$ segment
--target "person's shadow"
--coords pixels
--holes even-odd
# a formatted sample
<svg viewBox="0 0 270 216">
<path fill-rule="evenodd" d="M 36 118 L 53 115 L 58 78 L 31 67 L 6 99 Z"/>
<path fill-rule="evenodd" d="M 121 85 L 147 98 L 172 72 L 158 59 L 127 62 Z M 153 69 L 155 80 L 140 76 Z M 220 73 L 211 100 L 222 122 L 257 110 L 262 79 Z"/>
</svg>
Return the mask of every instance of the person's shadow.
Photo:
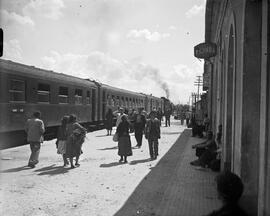
<svg viewBox="0 0 270 216">
<path fill-rule="evenodd" d="M 130 165 L 135 165 L 141 163 L 143 163 L 151 161 L 151 159 L 149 158 L 145 159 L 139 160 L 134 160 L 130 162 Z"/>
<path fill-rule="evenodd" d="M 45 167 L 35 170 L 35 172 L 39 172 L 38 175 L 54 175 L 67 173 L 69 169 L 68 167 L 59 166 L 55 166 L 55 164 Z"/>
<path fill-rule="evenodd" d="M 113 150 L 118 149 L 118 146 L 113 146 L 115 147 L 111 147 L 100 149 L 96 149 L 99 150 Z"/>
<path fill-rule="evenodd" d="M 25 166 L 18 167 L 5 170 L 1 171 L 0 172 L 2 173 L 6 173 L 17 172 L 25 170 L 34 169 L 30 167 L 29 168 L 26 164 Z"/>
<path fill-rule="evenodd" d="M 112 163 L 105 164 L 101 164 L 100 167 L 103 168 L 107 168 L 115 166 L 117 166 L 125 164 L 125 163 L 116 162 L 112 162 Z"/>
</svg>

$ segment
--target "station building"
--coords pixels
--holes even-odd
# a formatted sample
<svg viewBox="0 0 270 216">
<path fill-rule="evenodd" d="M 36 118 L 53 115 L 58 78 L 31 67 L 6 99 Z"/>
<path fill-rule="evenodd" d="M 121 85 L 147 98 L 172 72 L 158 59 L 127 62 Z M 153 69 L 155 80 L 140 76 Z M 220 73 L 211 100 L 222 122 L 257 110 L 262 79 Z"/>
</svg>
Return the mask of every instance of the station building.
<svg viewBox="0 0 270 216">
<path fill-rule="evenodd" d="M 206 0 L 205 29 L 205 39 L 204 48 L 209 45 L 214 51 L 214 55 L 205 57 L 204 76 L 207 84 L 208 112 L 211 119 L 211 128 L 216 133 L 219 124 L 223 125 L 222 152 L 222 158 L 221 165 L 223 170 L 230 170 L 238 174 L 243 180 L 245 187 L 245 191 L 241 203 L 245 209 L 253 215 L 266 216 L 270 216 L 270 81 L 269 60 L 270 52 L 269 48 L 270 44 L 269 36 L 270 26 L 270 0 Z"/>
</svg>

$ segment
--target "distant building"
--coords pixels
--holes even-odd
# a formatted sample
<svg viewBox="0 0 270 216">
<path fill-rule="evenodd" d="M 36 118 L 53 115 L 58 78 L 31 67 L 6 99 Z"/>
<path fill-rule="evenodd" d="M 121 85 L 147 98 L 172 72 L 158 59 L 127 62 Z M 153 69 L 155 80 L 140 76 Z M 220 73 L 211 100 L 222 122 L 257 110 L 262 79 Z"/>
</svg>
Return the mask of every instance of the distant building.
<svg viewBox="0 0 270 216">
<path fill-rule="evenodd" d="M 208 93 L 208 113 L 211 120 L 212 131 L 216 132 L 219 124 L 223 124 L 223 134 L 222 141 L 223 145 L 222 154 L 222 169 L 228 169 L 240 175 L 245 185 L 245 193 L 243 197 L 244 208 L 253 215 L 266 216 L 270 216 L 270 69 L 269 71 L 270 42 L 269 38 L 270 32 L 270 0 L 206 0 L 205 42 L 195 54 L 200 55 L 207 54 L 205 58 L 204 76 L 206 79 L 204 86 Z M 212 57 L 207 56 L 211 50 Z"/>
</svg>

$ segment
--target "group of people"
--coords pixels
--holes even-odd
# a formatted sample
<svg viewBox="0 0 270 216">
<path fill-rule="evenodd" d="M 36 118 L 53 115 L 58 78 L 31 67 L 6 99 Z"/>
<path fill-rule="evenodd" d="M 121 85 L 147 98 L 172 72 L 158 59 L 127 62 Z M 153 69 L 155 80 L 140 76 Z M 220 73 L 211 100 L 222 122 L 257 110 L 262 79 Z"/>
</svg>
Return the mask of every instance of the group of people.
<svg viewBox="0 0 270 216">
<path fill-rule="evenodd" d="M 82 152 L 81 148 L 85 138 L 87 130 L 81 125 L 77 121 L 76 116 L 72 114 L 68 116 L 64 116 L 61 121 L 61 125 L 58 130 L 56 143 L 57 153 L 62 155 L 64 164 L 64 166 L 70 165 L 72 169 L 76 166 L 80 166 L 79 162 L 79 158 Z M 38 111 L 33 113 L 32 118 L 28 119 L 25 126 L 25 130 L 27 134 L 27 139 L 30 144 L 31 154 L 28 163 L 28 167 L 34 168 L 39 161 L 39 156 L 41 144 L 44 140 L 43 135 L 45 131 L 44 122 L 40 119 L 42 114 Z M 73 162 L 75 156 L 75 166 Z"/>
<path fill-rule="evenodd" d="M 134 131 L 137 144 L 136 147 L 141 149 L 142 144 L 143 134 L 145 134 L 145 137 L 148 141 L 150 158 L 154 160 L 158 155 L 158 139 L 160 139 L 160 120 L 156 117 L 158 117 L 158 111 L 151 111 L 148 116 L 145 111 L 141 108 L 136 113 L 133 109 L 132 116 L 125 113 L 123 108 L 119 108 L 117 111 L 113 112 L 109 110 L 106 116 L 110 114 L 110 115 L 116 115 L 116 133 L 113 135 L 118 137 L 115 139 L 118 143 L 118 154 L 120 158 L 119 162 L 127 163 L 127 157 L 132 155 L 132 149 L 131 145 L 130 134 Z M 106 128 L 110 136 L 112 127 L 112 122 L 106 122 Z M 111 120 L 111 116 L 106 120 Z"/>
<path fill-rule="evenodd" d="M 195 155 L 199 158 L 198 159 L 191 162 L 190 163 L 191 165 L 205 167 L 209 167 L 213 170 L 215 171 L 219 171 L 220 169 L 220 159 L 221 147 L 222 129 L 222 125 L 218 125 L 218 131 L 216 135 L 216 140 L 212 131 L 209 130 L 207 133 L 207 140 L 197 144 L 193 145 L 192 148 L 196 150 L 196 151 Z"/>
</svg>

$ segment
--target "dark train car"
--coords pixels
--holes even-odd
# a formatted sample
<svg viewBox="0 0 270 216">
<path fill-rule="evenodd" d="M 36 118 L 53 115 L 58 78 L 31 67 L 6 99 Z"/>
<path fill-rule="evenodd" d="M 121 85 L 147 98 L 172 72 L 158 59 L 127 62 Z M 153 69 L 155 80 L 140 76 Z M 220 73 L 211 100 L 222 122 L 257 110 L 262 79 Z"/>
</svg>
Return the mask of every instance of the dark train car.
<svg viewBox="0 0 270 216">
<path fill-rule="evenodd" d="M 114 87 L 105 84 L 101 84 L 101 90 L 104 97 L 102 103 L 104 108 L 102 110 L 104 111 L 102 116 L 104 117 L 104 113 L 110 108 L 113 112 L 119 108 L 117 107 L 121 107 L 128 110 L 134 109 L 136 110 L 140 108 L 145 108 L 144 104 L 146 99 L 145 96 L 139 93 L 134 92 Z"/>
<path fill-rule="evenodd" d="M 164 112 L 168 110 L 169 110 L 170 113 L 173 113 L 173 103 L 168 99 L 164 97 L 160 98 L 163 100 L 163 106 Z"/>
<path fill-rule="evenodd" d="M 21 145 L 26 143 L 26 135 L 24 131 L 24 126 L 27 119 L 30 118 L 33 112 L 39 110 L 42 114 L 41 118 L 44 122 L 46 128 L 45 139 L 55 138 L 56 128 L 60 125 L 61 119 L 64 115 L 75 114 L 79 122 L 90 130 L 103 127 L 107 110 L 110 108 L 114 111 L 120 106 L 128 110 L 134 109 L 143 108 L 148 112 L 159 107 L 163 107 L 163 100 L 159 98 L 114 87 L 91 80 L 87 79 L 83 79 L 68 75 L 21 64 L 6 60 L 0 59 L 0 147 L 5 148 Z"/>
<path fill-rule="evenodd" d="M 32 115 L 33 111 L 39 110 L 42 114 L 42 119 L 46 127 L 45 139 L 55 134 L 56 128 L 60 123 L 61 119 L 64 115 L 73 114 L 77 115 L 79 122 L 86 126 L 90 123 L 98 122 L 98 87 L 94 82 L 63 74 L 37 68 L 5 60 L 0 59 L 0 78 L 1 82 L 0 101 L 0 146 L 4 148 L 21 144 L 25 136 L 23 129 L 26 120 Z"/>
</svg>

